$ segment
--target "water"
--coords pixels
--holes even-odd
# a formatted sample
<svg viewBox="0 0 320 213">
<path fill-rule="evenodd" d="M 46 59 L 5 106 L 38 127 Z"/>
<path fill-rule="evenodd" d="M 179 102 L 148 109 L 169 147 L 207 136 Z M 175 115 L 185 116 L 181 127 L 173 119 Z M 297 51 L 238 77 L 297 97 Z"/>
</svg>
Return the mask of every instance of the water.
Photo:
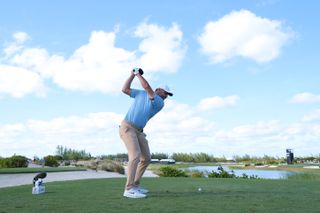
<svg viewBox="0 0 320 213">
<path fill-rule="evenodd" d="M 253 176 L 251 175 L 258 176 L 259 178 L 268 179 L 285 179 L 290 175 L 294 173 L 292 172 L 287 171 L 269 170 L 264 170 L 258 169 L 260 170 L 246 169 L 237 169 L 233 170 L 235 175 L 238 176 L 242 176 L 244 173 L 249 176 Z M 198 170 L 204 172 L 210 172 L 215 171 L 213 172 L 218 172 L 218 167 L 220 166 L 196 166 L 194 167 L 189 167 L 188 170 Z M 231 169 L 227 166 L 222 166 L 224 170 L 230 173 L 231 171 Z"/>
</svg>

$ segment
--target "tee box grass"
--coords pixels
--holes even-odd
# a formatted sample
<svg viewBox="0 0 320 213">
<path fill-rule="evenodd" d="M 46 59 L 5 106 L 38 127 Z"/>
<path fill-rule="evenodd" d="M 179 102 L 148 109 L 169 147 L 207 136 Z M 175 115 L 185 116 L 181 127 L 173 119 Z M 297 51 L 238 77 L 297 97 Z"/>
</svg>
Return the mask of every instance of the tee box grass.
<svg viewBox="0 0 320 213">
<path fill-rule="evenodd" d="M 32 185 L 28 185 L 4 188 L 0 188 L 0 213 L 13 213 L 17 212 L 30 213 L 48 212 L 57 213 L 89 213 L 122 212 L 162 212 L 197 212 L 201 213 L 210 212 L 301 212 L 320 212 L 320 180 L 284 180 L 242 179 L 198 178 L 142 178 L 142 185 L 150 190 L 147 198 L 141 199 L 129 199 L 122 196 L 126 179 L 124 178 L 112 178 L 110 179 L 102 179 L 69 181 L 45 183 L 46 189 L 46 193 L 39 195 L 32 195 L 31 192 Z M 198 188 L 203 189 L 198 192 Z"/>
</svg>

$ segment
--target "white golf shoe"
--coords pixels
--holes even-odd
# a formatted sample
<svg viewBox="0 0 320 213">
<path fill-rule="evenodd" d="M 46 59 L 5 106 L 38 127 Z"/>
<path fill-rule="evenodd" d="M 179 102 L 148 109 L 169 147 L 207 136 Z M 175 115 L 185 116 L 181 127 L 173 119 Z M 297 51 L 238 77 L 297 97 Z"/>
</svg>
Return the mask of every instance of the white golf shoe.
<svg viewBox="0 0 320 213">
<path fill-rule="evenodd" d="M 145 198 L 146 196 L 146 195 L 139 191 L 134 188 L 133 188 L 129 190 L 125 190 L 123 195 L 124 197 L 133 198 Z"/>
<path fill-rule="evenodd" d="M 143 194 L 145 194 L 149 192 L 149 190 L 144 188 L 142 188 L 139 186 L 137 187 L 135 187 L 133 188 Z"/>
</svg>

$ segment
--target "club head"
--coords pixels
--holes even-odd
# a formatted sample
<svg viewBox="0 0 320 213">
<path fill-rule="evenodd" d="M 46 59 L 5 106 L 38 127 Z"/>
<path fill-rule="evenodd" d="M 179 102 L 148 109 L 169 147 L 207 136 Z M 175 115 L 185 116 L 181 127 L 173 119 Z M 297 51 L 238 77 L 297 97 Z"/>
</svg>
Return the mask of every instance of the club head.
<svg viewBox="0 0 320 213">
<path fill-rule="evenodd" d="M 47 173 L 45 172 L 44 172 L 37 174 L 33 179 L 33 185 L 35 185 L 36 181 L 39 179 L 44 179 L 47 175 Z"/>
</svg>

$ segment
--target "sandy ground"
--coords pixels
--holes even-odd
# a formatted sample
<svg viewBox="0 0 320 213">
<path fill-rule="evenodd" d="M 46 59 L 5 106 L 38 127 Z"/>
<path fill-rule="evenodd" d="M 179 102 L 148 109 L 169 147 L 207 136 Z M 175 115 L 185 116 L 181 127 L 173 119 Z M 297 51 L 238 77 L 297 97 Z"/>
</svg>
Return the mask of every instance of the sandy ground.
<svg viewBox="0 0 320 213">
<path fill-rule="evenodd" d="M 72 180 L 88 179 L 111 178 L 117 178 L 126 177 L 126 176 L 118 173 L 99 171 L 97 172 L 93 170 L 88 170 L 86 171 L 64 172 L 53 172 L 47 173 L 47 177 L 44 179 L 44 183 L 49 182 L 59 181 Z M 0 188 L 7 187 L 22 185 L 31 184 L 34 177 L 37 173 L 30 173 L 26 174 L 0 174 Z M 144 175 L 144 177 L 158 177 L 151 171 L 147 170 Z"/>
</svg>

